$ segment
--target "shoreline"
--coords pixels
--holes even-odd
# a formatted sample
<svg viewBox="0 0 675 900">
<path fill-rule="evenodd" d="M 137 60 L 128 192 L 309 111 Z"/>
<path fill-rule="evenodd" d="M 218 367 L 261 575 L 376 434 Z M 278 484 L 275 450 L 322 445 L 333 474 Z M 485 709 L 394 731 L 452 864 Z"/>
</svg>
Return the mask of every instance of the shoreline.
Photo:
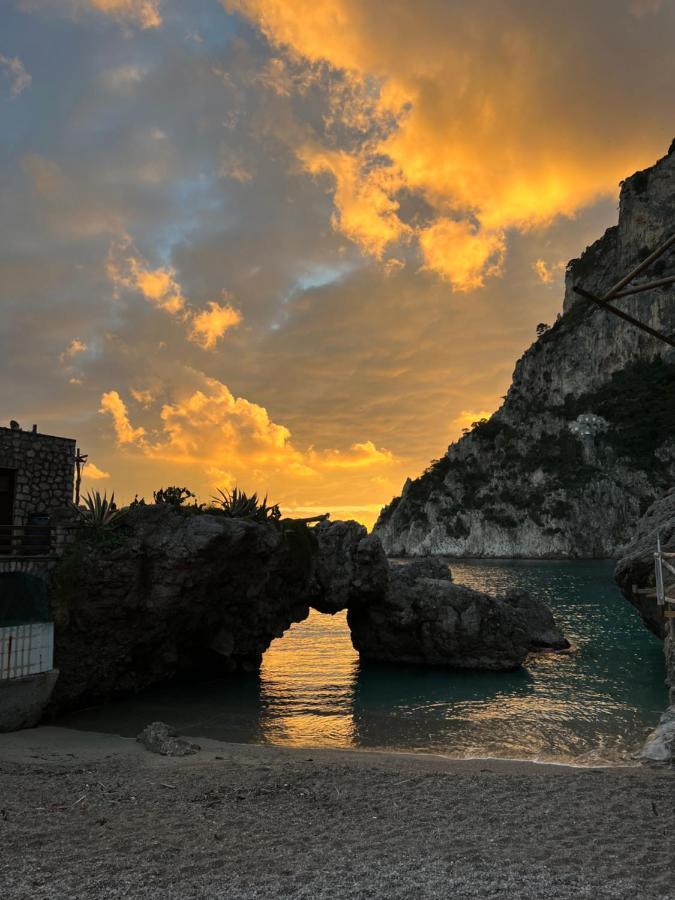
<svg viewBox="0 0 675 900">
<path fill-rule="evenodd" d="M 449 771 L 472 771 L 477 768 L 505 774 L 513 773 L 534 775 L 597 771 L 627 774 L 656 771 L 637 762 L 618 763 L 595 761 L 586 763 L 487 756 L 458 757 L 435 752 L 394 749 L 275 744 L 267 742 L 255 743 L 229 742 L 191 734 L 188 739 L 203 748 L 192 756 L 171 758 L 175 763 L 184 760 L 204 764 L 209 754 L 251 755 L 256 756 L 303 757 L 312 752 L 316 759 L 337 760 L 343 756 L 355 765 L 378 763 L 394 766 L 407 763 L 418 766 L 421 771 L 432 767 Z M 29 764 L 29 759 L 38 759 L 42 762 L 63 761 L 63 756 L 94 762 L 112 758 L 138 758 L 156 756 L 145 749 L 134 738 L 108 732 L 94 731 L 57 725 L 41 725 L 35 728 L 0 735 L 0 762 L 24 762 Z"/>
<path fill-rule="evenodd" d="M 454 556 L 443 553 L 428 553 L 430 554 L 410 555 L 404 556 L 387 554 L 387 560 L 406 562 L 412 560 L 431 558 L 447 559 L 458 562 L 477 562 L 481 563 L 490 562 L 611 562 L 618 563 L 618 557 L 586 557 L 552 556 L 531 557 L 521 556 L 510 556 L 506 557 L 488 556 L 481 557 L 473 556 Z"/>
<path fill-rule="evenodd" d="M 197 735 L 190 735 L 189 739 L 203 748 L 197 753 L 186 757 L 171 757 L 175 763 L 184 760 L 196 763 L 206 763 L 208 754 L 252 755 L 257 756 L 304 757 L 311 752 L 316 759 L 337 760 L 343 756 L 355 765 L 386 764 L 393 766 L 405 764 L 416 765 L 422 770 L 432 767 L 446 770 L 470 771 L 478 767 L 503 774 L 515 773 L 535 775 L 593 771 L 597 770 L 626 773 L 648 772 L 652 770 L 635 762 L 626 763 L 592 762 L 585 764 L 562 761 L 543 760 L 490 756 L 452 756 L 435 752 L 353 747 L 326 747 L 264 743 L 248 743 L 222 741 Z M 151 757 L 155 755 L 144 749 L 134 738 L 108 732 L 88 730 L 57 725 L 41 725 L 36 728 L 32 728 L 0 735 L 0 762 L 26 762 L 36 758 L 43 762 L 55 761 L 62 762 L 64 756 L 94 762 L 102 759 Z"/>
</svg>

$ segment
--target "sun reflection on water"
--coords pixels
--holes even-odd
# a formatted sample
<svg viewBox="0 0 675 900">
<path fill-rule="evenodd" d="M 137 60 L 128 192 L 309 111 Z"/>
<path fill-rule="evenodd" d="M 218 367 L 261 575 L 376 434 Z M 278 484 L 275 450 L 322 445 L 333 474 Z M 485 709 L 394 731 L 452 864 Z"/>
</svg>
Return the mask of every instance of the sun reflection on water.
<svg viewBox="0 0 675 900">
<path fill-rule="evenodd" d="M 642 628 L 610 582 L 611 567 L 602 563 L 481 563 L 453 563 L 455 580 L 492 593 L 523 586 L 548 602 L 554 609 L 574 647 L 570 653 L 534 655 L 522 671 L 507 673 L 486 673 L 434 670 L 360 663 L 350 641 L 344 613 L 332 617 L 315 613 L 274 643 L 265 656 L 261 674 L 261 734 L 266 741 L 293 745 L 386 748 L 439 752 L 457 756 L 495 756 L 550 760 L 627 761 L 657 717 L 662 704 L 660 647 Z"/>
</svg>

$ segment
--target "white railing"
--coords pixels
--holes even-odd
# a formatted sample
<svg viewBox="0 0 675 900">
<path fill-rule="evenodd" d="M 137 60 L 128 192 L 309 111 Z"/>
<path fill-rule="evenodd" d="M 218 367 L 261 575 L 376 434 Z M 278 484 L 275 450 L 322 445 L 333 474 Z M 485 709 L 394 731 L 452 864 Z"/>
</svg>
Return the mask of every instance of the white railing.
<svg viewBox="0 0 675 900">
<path fill-rule="evenodd" d="M 654 554 L 655 566 L 655 592 L 657 605 L 662 608 L 663 614 L 666 620 L 670 620 L 671 630 L 675 619 L 675 583 L 666 584 L 669 576 L 675 576 L 675 566 L 668 560 L 675 560 L 675 553 L 662 551 L 660 536 L 657 532 L 657 548 Z M 669 597 L 669 593 L 674 595 Z"/>
<path fill-rule="evenodd" d="M 53 670 L 54 625 L 50 622 L 42 622 L 0 627 L 0 680 L 20 678 Z"/>
</svg>

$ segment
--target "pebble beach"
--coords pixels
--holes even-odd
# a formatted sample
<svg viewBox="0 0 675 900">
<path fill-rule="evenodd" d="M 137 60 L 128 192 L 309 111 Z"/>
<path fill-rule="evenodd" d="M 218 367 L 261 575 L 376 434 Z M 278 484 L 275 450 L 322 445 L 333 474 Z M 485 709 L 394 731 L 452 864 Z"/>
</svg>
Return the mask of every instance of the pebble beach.
<svg viewBox="0 0 675 900">
<path fill-rule="evenodd" d="M 0 736 L 0 893 L 6 900 L 81 898 L 232 898 L 519 898 L 596 898 L 658 900 L 674 898 L 675 780 L 666 772 L 635 767 L 585 768 L 492 760 L 454 760 L 432 755 L 290 748 L 199 740 L 201 752 L 180 759 L 150 753 L 132 739 L 51 727 Z"/>
</svg>

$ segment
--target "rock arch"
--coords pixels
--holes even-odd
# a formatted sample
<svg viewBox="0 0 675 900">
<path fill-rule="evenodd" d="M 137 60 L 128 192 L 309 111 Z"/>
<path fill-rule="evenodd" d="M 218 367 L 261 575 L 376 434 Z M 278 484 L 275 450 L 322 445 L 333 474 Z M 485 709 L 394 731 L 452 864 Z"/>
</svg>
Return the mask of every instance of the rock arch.
<svg viewBox="0 0 675 900">
<path fill-rule="evenodd" d="M 506 669 L 519 666 L 532 648 L 565 644 L 547 607 L 523 595 L 495 599 L 452 583 L 448 566 L 436 561 L 418 562 L 403 570 L 388 562 L 380 541 L 357 522 L 321 522 L 309 532 L 305 526 L 263 523 L 199 511 L 181 510 L 162 504 L 135 508 L 126 515 L 123 541 L 106 553 L 84 542 L 58 566 L 52 577 L 56 664 L 61 672 L 54 699 L 57 707 L 70 707 L 140 690 L 183 672 L 208 669 L 215 672 L 258 670 L 267 647 L 293 624 L 305 620 L 311 608 L 326 614 L 346 609 L 354 647 L 366 658 L 422 664 Z"/>
</svg>

